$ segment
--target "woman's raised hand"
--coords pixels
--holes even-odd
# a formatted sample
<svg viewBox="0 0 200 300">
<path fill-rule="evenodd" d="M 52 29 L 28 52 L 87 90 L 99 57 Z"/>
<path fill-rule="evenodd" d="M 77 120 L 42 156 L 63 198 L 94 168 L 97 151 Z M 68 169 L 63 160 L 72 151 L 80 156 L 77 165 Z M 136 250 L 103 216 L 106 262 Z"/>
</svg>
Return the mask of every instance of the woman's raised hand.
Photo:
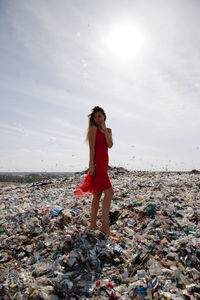
<svg viewBox="0 0 200 300">
<path fill-rule="evenodd" d="M 103 130 L 107 128 L 106 127 L 105 121 L 102 121 L 101 126 L 101 127 Z"/>
</svg>

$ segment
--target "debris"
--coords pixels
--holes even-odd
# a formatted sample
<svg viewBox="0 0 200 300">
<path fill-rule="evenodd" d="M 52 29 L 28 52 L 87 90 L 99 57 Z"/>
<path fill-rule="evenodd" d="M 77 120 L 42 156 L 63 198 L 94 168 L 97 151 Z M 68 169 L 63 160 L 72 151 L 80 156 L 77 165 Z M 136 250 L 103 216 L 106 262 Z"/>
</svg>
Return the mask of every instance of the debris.
<svg viewBox="0 0 200 300">
<path fill-rule="evenodd" d="M 142 172 L 128 171 L 122 168 L 109 168 L 108 173 L 115 192 L 113 196 L 109 218 L 111 236 L 107 237 L 98 230 L 89 229 L 92 194 L 86 199 L 74 197 L 74 189 L 83 179 L 85 172 L 78 172 L 71 176 L 52 180 L 48 182 L 5 187 L 0 190 L 0 299 L 49 299 L 53 300 L 62 299 L 140 299 L 159 299 L 163 300 L 172 299 L 200 299 L 200 177 L 198 172 Z M 101 224 L 102 210 L 100 204 L 97 225 Z"/>
</svg>

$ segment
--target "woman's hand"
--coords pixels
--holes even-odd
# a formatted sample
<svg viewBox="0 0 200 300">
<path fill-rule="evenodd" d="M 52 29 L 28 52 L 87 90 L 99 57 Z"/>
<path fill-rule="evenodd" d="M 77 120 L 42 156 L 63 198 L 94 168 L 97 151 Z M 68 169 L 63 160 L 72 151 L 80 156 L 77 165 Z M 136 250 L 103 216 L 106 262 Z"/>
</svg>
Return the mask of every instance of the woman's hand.
<svg viewBox="0 0 200 300">
<path fill-rule="evenodd" d="M 95 166 L 90 166 L 89 168 L 89 172 L 91 176 L 94 176 L 95 174 Z"/>
<path fill-rule="evenodd" d="M 106 129 L 106 126 L 105 121 L 102 121 L 101 126 L 102 130 Z"/>
</svg>

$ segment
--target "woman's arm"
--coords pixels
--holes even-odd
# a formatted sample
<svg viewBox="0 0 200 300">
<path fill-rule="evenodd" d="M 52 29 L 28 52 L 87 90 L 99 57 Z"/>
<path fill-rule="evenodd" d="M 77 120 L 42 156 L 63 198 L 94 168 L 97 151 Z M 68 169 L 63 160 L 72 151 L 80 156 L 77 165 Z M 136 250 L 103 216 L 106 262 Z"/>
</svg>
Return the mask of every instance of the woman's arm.
<svg viewBox="0 0 200 300">
<path fill-rule="evenodd" d="M 106 141 L 108 148 L 111 148 L 113 145 L 112 132 L 111 128 L 106 128 L 108 129 L 104 132 L 106 140 Z"/>
<path fill-rule="evenodd" d="M 94 161 L 95 151 L 95 147 L 96 137 L 97 127 L 95 126 L 91 126 L 89 132 L 89 153 L 90 151 L 89 157 L 90 161 L 90 165 L 94 166 Z"/>
</svg>

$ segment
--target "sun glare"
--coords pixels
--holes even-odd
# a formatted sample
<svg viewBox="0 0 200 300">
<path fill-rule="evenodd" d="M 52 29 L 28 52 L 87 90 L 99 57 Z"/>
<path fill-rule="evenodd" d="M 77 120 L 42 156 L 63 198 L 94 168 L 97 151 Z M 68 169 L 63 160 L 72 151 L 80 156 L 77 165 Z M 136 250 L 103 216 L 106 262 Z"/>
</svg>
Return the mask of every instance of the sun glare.
<svg viewBox="0 0 200 300">
<path fill-rule="evenodd" d="M 124 61 L 128 61 L 139 56 L 144 44 L 144 35 L 141 29 L 135 25 L 133 24 L 127 23 L 125 24 L 120 24 L 113 27 L 104 39 L 104 42 L 110 51 L 112 55 L 114 55 L 116 59 Z"/>
</svg>

